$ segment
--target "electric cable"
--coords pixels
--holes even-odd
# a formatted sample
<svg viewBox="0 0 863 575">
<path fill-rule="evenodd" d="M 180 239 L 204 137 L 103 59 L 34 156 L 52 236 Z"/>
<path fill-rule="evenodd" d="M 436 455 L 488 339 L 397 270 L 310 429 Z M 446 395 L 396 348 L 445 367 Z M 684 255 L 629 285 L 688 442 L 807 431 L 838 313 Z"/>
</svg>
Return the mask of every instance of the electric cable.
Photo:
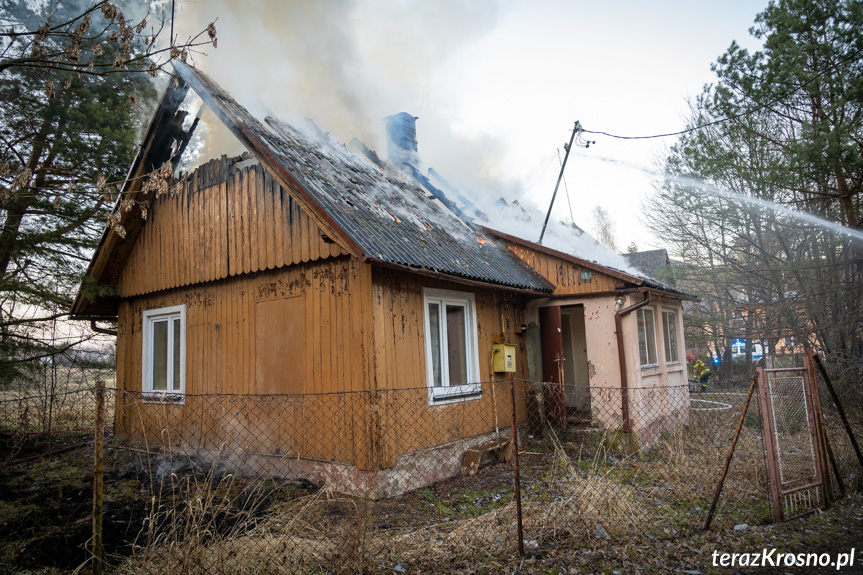
<svg viewBox="0 0 863 575">
<path fill-rule="evenodd" d="M 627 140 L 631 140 L 654 139 L 681 135 L 689 133 L 715 125 L 735 120 L 762 110 L 793 95 L 828 72 L 837 68 L 855 59 L 863 53 L 863 48 L 860 48 L 849 56 L 841 60 L 810 78 L 793 89 L 761 105 L 734 115 L 719 119 L 692 127 L 681 131 L 647 136 L 621 136 L 602 131 L 582 130 L 583 133 L 602 135 L 613 138 Z"/>
<path fill-rule="evenodd" d="M 510 201 L 510 203 L 517 201 L 534 188 L 539 181 L 547 170 L 550 164 L 554 158 L 554 154 L 548 154 L 545 158 L 544 164 L 537 170 L 538 175 L 537 175 L 532 183 L 523 190 L 520 194 Z"/>
</svg>

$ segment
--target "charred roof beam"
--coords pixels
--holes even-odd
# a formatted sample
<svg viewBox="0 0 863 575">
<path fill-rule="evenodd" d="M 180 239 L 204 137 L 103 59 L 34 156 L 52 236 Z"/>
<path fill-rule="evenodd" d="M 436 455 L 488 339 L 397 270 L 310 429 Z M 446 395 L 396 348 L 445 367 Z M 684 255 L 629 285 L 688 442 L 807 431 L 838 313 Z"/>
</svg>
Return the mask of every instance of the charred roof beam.
<svg viewBox="0 0 863 575">
<path fill-rule="evenodd" d="M 449 199 L 443 191 L 434 186 L 428 178 L 424 175 L 414 166 L 406 163 L 403 166 L 415 180 L 431 193 L 432 197 L 440 202 L 466 223 L 473 225 L 473 219 L 462 211 L 455 202 Z"/>
</svg>

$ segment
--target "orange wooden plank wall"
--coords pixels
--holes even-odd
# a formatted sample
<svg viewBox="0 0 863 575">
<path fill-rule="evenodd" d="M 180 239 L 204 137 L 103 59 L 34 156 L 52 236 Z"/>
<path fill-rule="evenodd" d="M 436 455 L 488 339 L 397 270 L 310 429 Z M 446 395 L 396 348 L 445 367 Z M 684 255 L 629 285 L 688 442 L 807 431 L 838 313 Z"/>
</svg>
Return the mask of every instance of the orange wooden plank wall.
<svg viewBox="0 0 863 575">
<path fill-rule="evenodd" d="M 158 429 L 158 419 L 174 418 L 171 427 L 177 435 L 195 430 L 201 442 L 217 444 L 228 437 L 253 443 L 258 450 L 300 453 L 307 457 L 353 461 L 354 438 L 353 397 L 333 393 L 363 389 L 372 378 L 370 333 L 372 322 L 370 269 L 352 257 L 339 257 L 258 274 L 242 276 L 168 292 L 123 300 L 118 311 L 117 387 L 137 393 L 142 390 L 142 323 L 144 310 L 182 304 L 186 305 L 186 406 L 136 402 L 125 407 L 118 397 L 117 414 L 118 435 L 140 433 L 142 428 Z M 273 329 L 264 333 L 265 342 L 255 340 L 263 333 L 256 323 L 263 313 L 277 313 L 281 310 L 294 316 L 275 319 L 266 317 L 265 325 L 293 324 L 294 329 Z M 314 394 L 333 394 L 312 398 L 274 398 L 271 394 Z M 195 397 L 204 394 L 228 394 L 235 397 Z M 271 340 L 284 334 L 285 340 L 281 346 Z M 266 351 L 268 358 L 258 357 Z"/>
<path fill-rule="evenodd" d="M 203 165 L 190 176 L 177 196 L 164 195 L 156 200 L 121 274 L 119 284 L 121 296 L 128 297 L 260 271 L 347 254 L 338 244 L 324 242 L 319 233 L 319 228 L 280 185 L 259 164 L 234 170 L 217 160 Z M 199 190 L 200 182 L 215 182 Z"/>
<path fill-rule="evenodd" d="M 540 273 L 543 277 L 551 282 L 556 286 L 553 295 L 557 296 L 566 295 L 574 295 L 613 291 L 619 280 L 595 270 L 591 270 L 591 278 L 585 280 L 581 279 L 580 273 L 584 268 L 574 263 L 531 249 L 519 244 L 506 241 L 507 247 L 521 259 Z"/>
<path fill-rule="evenodd" d="M 484 384 L 481 398 L 432 406 L 428 405 L 423 317 L 423 288 L 436 288 L 473 293 L 476 303 L 478 347 L 481 381 L 503 380 L 507 375 L 491 372 L 492 344 L 500 341 L 501 319 L 503 315 L 506 342 L 516 345 L 517 379 L 528 380 L 527 356 L 520 328 L 524 321 L 524 302 L 521 295 L 501 290 L 485 289 L 437 280 L 394 270 L 375 267 L 373 273 L 372 297 L 374 318 L 376 388 L 383 390 L 415 389 L 410 392 L 385 392 L 379 395 L 376 412 L 382 440 L 379 463 L 385 468 L 394 464 L 398 455 L 431 446 L 494 431 L 496 422 L 501 429 L 510 427 L 511 415 L 508 383 Z M 519 387 L 524 388 L 527 384 L 520 382 Z M 523 418 L 524 414 L 521 409 L 518 416 Z"/>
</svg>

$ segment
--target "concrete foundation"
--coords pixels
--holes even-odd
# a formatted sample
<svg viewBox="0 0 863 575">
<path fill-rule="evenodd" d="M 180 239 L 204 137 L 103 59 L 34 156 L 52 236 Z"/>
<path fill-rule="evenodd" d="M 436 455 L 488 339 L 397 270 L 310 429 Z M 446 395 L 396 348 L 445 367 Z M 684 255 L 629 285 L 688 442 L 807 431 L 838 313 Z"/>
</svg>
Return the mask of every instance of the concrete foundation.
<svg viewBox="0 0 863 575">
<path fill-rule="evenodd" d="M 391 468 L 374 471 L 361 470 L 354 464 L 318 460 L 300 457 L 260 453 L 248 453 L 240 451 L 228 452 L 213 450 L 189 450 L 189 455 L 175 451 L 158 466 L 171 473 L 186 469 L 206 471 L 212 470 L 220 474 L 232 472 L 256 476 L 266 476 L 288 480 L 302 480 L 318 485 L 324 485 L 337 492 L 375 500 L 397 496 L 407 492 L 425 487 L 460 474 L 464 455 L 468 449 L 495 439 L 496 434 L 492 432 L 404 454 L 398 457 L 395 465 Z M 501 430 L 500 437 L 511 438 L 509 430 Z M 483 462 L 497 460 L 491 453 Z"/>
</svg>

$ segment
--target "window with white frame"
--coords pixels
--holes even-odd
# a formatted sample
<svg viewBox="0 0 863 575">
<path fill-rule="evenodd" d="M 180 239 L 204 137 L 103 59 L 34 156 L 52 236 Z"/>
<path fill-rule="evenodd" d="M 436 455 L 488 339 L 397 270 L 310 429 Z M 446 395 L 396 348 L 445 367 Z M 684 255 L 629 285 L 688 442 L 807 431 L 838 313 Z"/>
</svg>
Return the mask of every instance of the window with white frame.
<svg viewBox="0 0 863 575">
<path fill-rule="evenodd" d="M 143 392 L 170 401 L 182 401 L 185 390 L 185 305 L 176 306 L 144 311 L 143 316 L 143 376 L 142 380 Z"/>
<path fill-rule="evenodd" d="M 481 389 L 479 382 L 479 366 L 477 344 L 477 326 L 474 295 L 470 293 L 435 289 L 423 289 L 425 344 L 429 398 L 430 402 L 435 403 L 465 399 L 479 396 Z"/>
<path fill-rule="evenodd" d="M 666 363 L 679 363 L 677 328 L 677 315 L 676 311 L 670 310 L 662 310 L 662 320 Z"/>
<path fill-rule="evenodd" d="M 641 367 L 653 367 L 658 365 L 656 347 L 654 316 L 654 310 L 650 307 L 642 307 L 636 311 L 638 339 L 640 360 Z"/>
</svg>

